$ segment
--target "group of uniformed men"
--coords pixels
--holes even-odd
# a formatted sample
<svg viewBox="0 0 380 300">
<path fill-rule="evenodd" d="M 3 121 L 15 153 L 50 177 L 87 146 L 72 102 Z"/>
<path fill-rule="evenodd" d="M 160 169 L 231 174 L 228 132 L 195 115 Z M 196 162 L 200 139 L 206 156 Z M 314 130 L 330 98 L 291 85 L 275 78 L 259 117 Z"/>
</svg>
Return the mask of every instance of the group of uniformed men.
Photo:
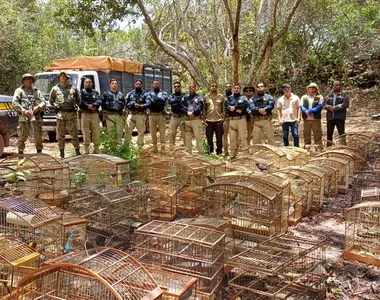
<svg viewBox="0 0 380 300">
<path fill-rule="evenodd" d="M 109 90 L 101 95 L 93 89 L 93 84 L 90 78 L 85 79 L 84 88 L 80 91 L 70 83 L 70 76 L 63 70 L 58 75 L 59 82 L 50 92 L 49 102 L 56 108 L 57 118 L 57 133 L 60 156 L 64 158 L 64 140 L 67 127 L 69 131 L 76 154 L 80 156 L 77 126 L 77 112 L 79 107 L 84 143 L 84 152 L 88 154 L 91 141 L 95 144 L 93 153 L 99 153 L 99 113 L 101 109 L 107 128 L 115 130 L 117 143 L 122 144 L 123 131 L 125 131 L 124 144 L 129 145 L 132 138 L 132 132 L 136 127 L 138 133 L 137 144 L 140 149 L 144 146 L 144 135 L 148 118 L 153 147 L 153 152 L 158 152 L 158 143 L 157 132 L 159 132 L 161 149 L 166 143 L 165 107 L 170 104 L 171 110 L 169 147 L 174 149 L 177 131 L 179 129 L 186 151 L 192 152 L 192 141 L 194 136 L 199 154 L 205 153 L 202 144 L 204 126 L 208 145 L 207 153 L 214 153 L 214 134 L 216 139 L 216 155 L 223 154 L 235 159 L 239 147 L 243 154 L 250 143 L 257 144 L 262 143 L 262 133 L 266 133 L 268 145 L 275 143 L 272 125 L 272 112 L 275 106 L 275 102 L 272 96 L 266 92 L 265 83 L 257 83 L 256 89 L 252 86 L 245 86 L 242 94 L 240 85 L 227 83 L 225 87 L 225 94 L 219 94 L 216 81 L 211 84 L 209 93 L 203 97 L 197 93 L 196 84 L 190 84 L 188 92 L 183 94 L 180 82 L 174 82 L 174 93 L 170 95 L 160 89 L 160 82 L 154 80 L 152 90 L 144 92 L 142 88 L 143 84 L 142 80 L 136 80 L 134 89 L 125 96 L 119 91 L 117 79 L 109 80 Z M 284 145 L 289 146 L 288 136 L 290 127 L 294 140 L 294 146 L 299 146 L 298 124 L 301 120 L 301 111 L 305 122 L 305 144 L 311 144 L 311 129 L 316 143 L 321 142 L 320 113 L 323 98 L 319 94 L 316 84 L 312 83 L 307 88 L 308 93 L 300 99 L 291 92 L 291 87 L 288 83 L 283 86 L 284 96 L 278 100 L 278 117 L 283 129 Z M 15 92 L 13 102 L 14 109 L 19 112 L 18 145 L 18 153 L 23 153 L 30 130 L 34 130 L 36 148 L 38 153 L 42 151 L 42 113 L 46 105 L 43 95 L 33 84 L 36 78 L 30 73 L 22 75 L 22 85 Z M 348 97 L 340 93 L 332 95 L 331 105 L 325 102 L 325 109 L 333 115 L 344 110 L 348 107 Z M 344 123 L 333 121 L 328 129 L 329 138 L 336 125 L 340 134 L 344 134 Z M 319 122 L 309 122 L 307 121 L 319 120 Z"/>
</svg>

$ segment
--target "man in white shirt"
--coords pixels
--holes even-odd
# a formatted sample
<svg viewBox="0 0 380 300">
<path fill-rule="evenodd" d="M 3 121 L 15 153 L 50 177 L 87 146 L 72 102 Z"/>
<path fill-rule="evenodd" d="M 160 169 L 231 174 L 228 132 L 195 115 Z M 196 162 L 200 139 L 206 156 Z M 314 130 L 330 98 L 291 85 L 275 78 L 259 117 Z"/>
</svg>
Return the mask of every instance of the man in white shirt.
<svg viewBox="0 0 380 300">
<path fill-rule="evenodd" d="M 289 146 L 289 128 L 291 131 L 294 143 L 294 147 L 299 147 L 299 136 L 298 125 L 301 120 L 300 100 L 298 96 L 292 93 L 292 89 L 290 84 L 284 84 L 282 87 L 284 95 L 278 99 L 277 108 L 279 121 L 282 126 L 283 132 L 283 136 L 284 146 Z"/>
</svg>

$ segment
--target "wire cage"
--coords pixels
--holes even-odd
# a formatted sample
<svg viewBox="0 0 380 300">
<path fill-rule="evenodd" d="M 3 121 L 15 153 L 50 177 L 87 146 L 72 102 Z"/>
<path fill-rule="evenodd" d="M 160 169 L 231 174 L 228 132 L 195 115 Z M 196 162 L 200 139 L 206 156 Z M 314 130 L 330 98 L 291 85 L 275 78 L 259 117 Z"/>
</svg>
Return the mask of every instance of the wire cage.
<svg viewBox="0 0 380 300">
<path fill-rule="evenodd" d="M 337 169 L 339 174 L 338 177 L 338 193 L 341 193 L 346 194 L 349 188 L 350 180 L 351 182 L 350 178 L 353 178 L 353 174 L 350 169 L 349 165 L 350 161 L 346 159 L 344 159 L 333 157 L 318 157 L 311 159 L 308 163 L 308 165 L 313 164 L 311 165 L 323 166 L 323 167 L 327 166 L 331 166 Z"/>
<path fill-rule="evenodd" d="M 105 154 L 86 154 L 88 155 L 83 155 L 71 157 L 64 160 L 68 165 L 70 169 L 70 179 L 71 187 L 81 188 L 80 187 L 96 185 L 103 185 L 121 187 L 130 183 L 130 166 L 128 161 L 121 158 Z"/>
<path fill-rule="evenodd" d="M 16 299 L 76 299 L 80 300 L 91 299 L 134 299 L 138 300 L 143 299 L 162 299 L 162 291 L 147 270 L 134 258 L 128 254 L 119 250 L 110 248 L 104 248 L 97 252 L 93 249 L 78 254 L 73 256 L 61 257 L 57 260 L 49 261 L 47 265 L 35 271 L 20 281 L 17 288 Z"/>
<path fill-rule="evenodd" d="M 135 256 L 144 264 L 162 269 L 198 278 L 197 289 L 204 293 L 218 295 L 223 278 L 224 258 L 225 236 L 222 232 L 206 228 L 184 224 L 167 222 L 155 220 L 135 230 Z"/>
<path fill-rule="evenodd" d="M 207 216 L 226 218 L 230 220 L 232 230 L 236 230 L 263 236 L 270 237 L 287 231 L 288 207 L 289 203 L 283 197 L 283 190 L 280 188 L 263 180 L 259 180 L 258 177 L 250 176 L 235 175 L 217 178 L 215 182 L 208 186 L 203 188 L 203 192 L 201 198 L 209 204 L 205 212 Z"/>
<path fill-rule="evenodd" d="M 380 201 L 380 188 L 378 187 L 375 187 L 371 188 L 366 188 L 361 190 L 361 202 L 367 202 Z"/>
<path fill-rule="evenodd" d="M 87 228 L 91 237 L 95 235 L 97 245 L 105 246 L 109 243 L 114 244 L 118 244 L 130 236 L 125 224 L 131 223 L 138 218 L 140 212 L 146 209 L 143 194 L 146 189 L 147 184 L 140 185 L 135 183 L 135 185 L 125 188 L 121 188 L 113 186 L 94 186 L 73 190 L 71 194 L 72 199 L 63 207 L 68 211 L 81 217 L 89 221 Z"/>
<path fill-rule="evenodd" d="M 0 174 L 2 178 L 13 175 L 14 173 L 16 181 L 12 184 L 26 197 L 34 197 L 39 194 L 45 194 L 45 197 L 50 196 L 50 198 L 59 198 L 66 197 L 59 192 L 69 189 L 69 170 L 68 166 L 50 155 L 40 153 L 38 154 L 15 154 L 7 157 L 0 161 L 0 165 L 4 167 L 0 169 Z M 20 175 L 25 178 L 25 181 L 20 179 Z"/>
<path fill-rule="evenodd" d="M 320 212 L 324 202 L 325 188 L 325 173 L 315 168 L 308 166 L 296 166 L 288 168 L 282 169 L 279 171 L 290 170 L 299 172 L 299 176 L 303 177 L 305 175 L 311 177 L 312 181 L 313 182 L 309 185 L 311 192 L 312 197 L 311 202 L 311 210 Z"/>
<path fill-rule="evenodd" d="M 298 296 L 307 296 L 309 291 L 313 291 L 315 287 L 317 295 L 322 291 L 320 287 L 326 273 L 324 266 L 326 259 L 326 244 L 324 240 L 313 240 L 287 234 L 282 234 L 261 243 L 254 247 L 231 258 L 229 264 L 232 269 L 230 276 L 229 285 L 237 290 L 235 295 L 240 295 L 244 292 L 253 298 L 263 297 L 259 299 L 320 299 L 318 298 L 303 298 Z M 300 289 L 293 289 L 296 285 Z"/>
<path fill-rule="evenodd" d="M 63 253 L 62 230 L 58 223 L 61 219 L 61 216 L 43 202 L 41 200 L 22 197 L 20 196 L 6 198 L 0 201 L 0 233 L 5 237 L 18 239 L 24 242 L 32 245 L 38 251 L 49 257 L 55 256 Z"/>
<path fill-rule="evenodd" d="M 345 217 L 345 246 L 343 254 L 345 259 L 354 260 L 375 265 L 380 267 L 380 202 L 366 202 L 364 203 L 358 204 L 346 210 Z"/>
<path fill-rule="evenodd" d="M 288 204 L 288 224 L 293 225 L 297 224 L 301 220 L 303 216 L 307 216 L 310 212 L 313 198 L 311 186 L 312 182 L 312 178 L 309 174 L 305 174 L 300 171 L 285 168 L 271 174 L 276 175 L 284 179 L 287 179 L 291 184 L 291 193 L 292 197 L 290 200 L 295 201 Z"/>
<path fill-rule="evenodd" d="M 153 278 L 157 283 L 163 292 L 162 300 L 185 300 L 196 299 L 197 297 L 196 286 L 197 288 L 197 279 L 193 277 L 167 271 L 159 270 L 155 268 L 147 268 L 147 270 Z"/>
<path fill-rule="evenodd" d="M 40 254 L 24 243 L 16 240 L 0 237 L 0 296 L 2 300 L 9 296 L 12 300 L 11 296 L 20 279 L 24 277 L 40 266 Z"/>
</svg>

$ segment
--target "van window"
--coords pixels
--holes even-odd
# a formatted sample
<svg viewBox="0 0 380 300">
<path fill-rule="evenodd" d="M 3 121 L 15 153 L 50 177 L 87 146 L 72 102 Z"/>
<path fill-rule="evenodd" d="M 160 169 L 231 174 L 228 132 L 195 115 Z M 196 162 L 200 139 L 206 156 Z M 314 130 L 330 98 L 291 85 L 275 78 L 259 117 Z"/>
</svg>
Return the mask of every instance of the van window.
<svg viewBox="0 0 380 300">
<path fill-rule="evenodd" d="M 81 84 L 80 89 L 83 89 L 84 87 L 84 82 L 86 78 L 90 78 L 91 79 L 93 83 L 93 87 L 91 88 L 96 89 L 95 85 L 94 76 L 92 75 L 86 75 L 82 77 L 81 80 Z"/>
</svg>

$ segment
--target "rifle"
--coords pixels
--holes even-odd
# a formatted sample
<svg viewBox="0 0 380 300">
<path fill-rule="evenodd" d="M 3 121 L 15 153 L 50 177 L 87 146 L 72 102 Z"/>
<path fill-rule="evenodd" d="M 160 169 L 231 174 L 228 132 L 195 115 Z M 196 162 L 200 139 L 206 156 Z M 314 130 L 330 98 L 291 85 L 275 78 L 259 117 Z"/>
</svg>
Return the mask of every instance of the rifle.
<svg viewBox="0 0 380 300">
<path fill-rule="evenodd" d="M 30 129 L 32 137 L 34 137 L 35 134 L 34 127 L 35 116 L 33 114 L 29 119 L 30 125 Z M 29 94 L 28 99 L 28 107 L 29 111 L 33 113 L 33 100 L 34 96 L 30 96 Z"/>
</svg>

